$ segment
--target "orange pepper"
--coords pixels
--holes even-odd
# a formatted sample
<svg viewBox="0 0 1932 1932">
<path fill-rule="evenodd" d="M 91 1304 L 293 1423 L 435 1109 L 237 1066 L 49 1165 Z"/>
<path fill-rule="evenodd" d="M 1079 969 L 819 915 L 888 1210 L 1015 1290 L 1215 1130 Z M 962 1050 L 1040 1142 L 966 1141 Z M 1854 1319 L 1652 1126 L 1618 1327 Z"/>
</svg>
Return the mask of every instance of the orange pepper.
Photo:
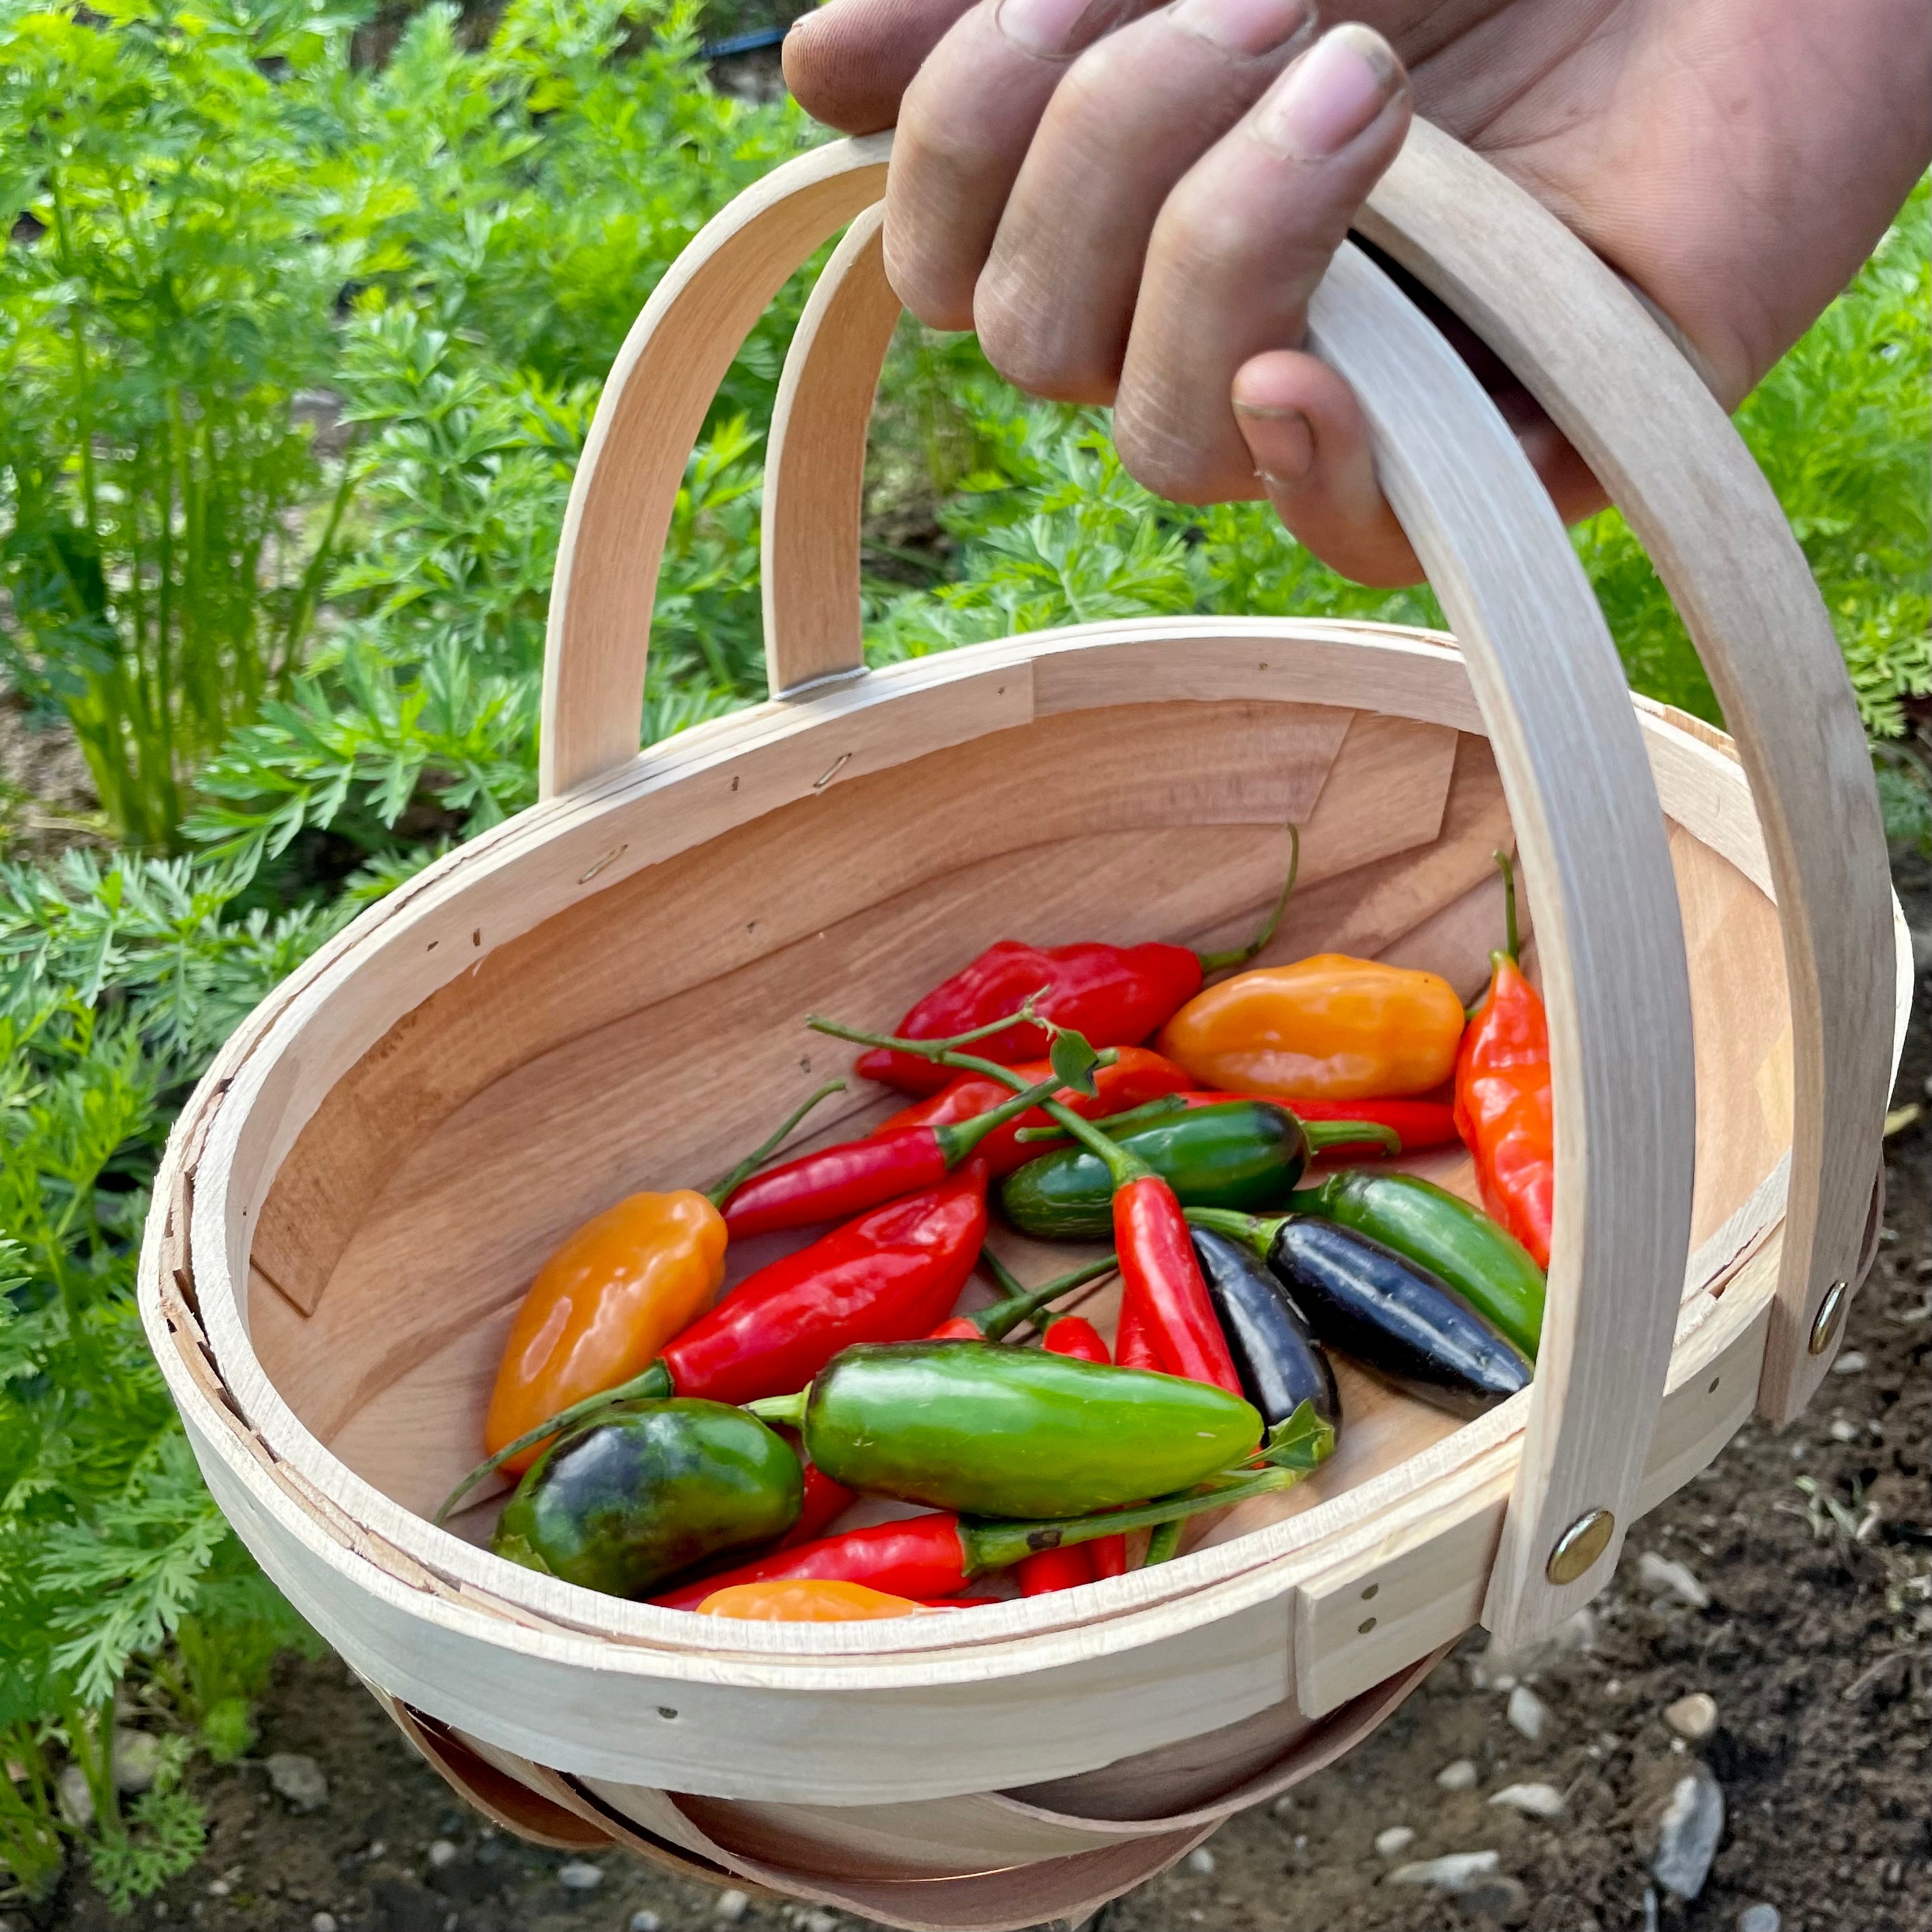
<svg viewBox="0 0 1932 1932">
<path fill-rule="evenodd" d="M 894 1618 L 925 1612 L 923 1604 L 854 1582 L 820 1579 L 776 1579 L 727 1586 L 705 1598 L 697 1606 L 697 1614 L 758 1621 L 819 1622 Z"/>
<path fill-rule="evenodd" d="M 572 1403 L 640 1375 L 668 1342 L 712 1306 L 724 1279 L 728 1229 L 718 1208 L 702 1192 L 682 1191 L 631 1195 L 579 1228 L 550 1256 L 536 1277 L 512 1328 L 485 1423 L 485 1443 L 491 1454 Z M 504 1463 L 512 1473 L 526 1468 L 542 1452 L 541 1443 Z"/>
<path fill-rule="evenodd" d="M 1177 1012 L 1158 1036 L 1158 1050 L 1208 1086 L 1288 1099 L 1356 1100 L 1415 1095 L 1437 1088 L 1452 1075 L 1464 1023 L 1463 1006 L 1452 987 L 1437 974 L 1329 952 L 1242 974 L 1204 989 Z"/>
</svg>

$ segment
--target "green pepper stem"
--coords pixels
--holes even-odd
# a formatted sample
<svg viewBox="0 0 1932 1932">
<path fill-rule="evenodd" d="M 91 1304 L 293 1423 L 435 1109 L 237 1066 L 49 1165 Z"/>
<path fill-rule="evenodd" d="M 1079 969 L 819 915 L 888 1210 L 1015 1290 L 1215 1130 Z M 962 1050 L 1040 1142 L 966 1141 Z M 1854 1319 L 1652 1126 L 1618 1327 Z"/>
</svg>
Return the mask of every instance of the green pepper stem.
<svg viewBox="0 0 1932 1932">
<path fill-rule="evenodd" d="M 959 1034 L 941 1039 L 920 1040 L 865 1032 L 844 1026 L 818 1015 L 808 1015 L 806 1024 L 812 1029 L 855 1044 L 896 1052 L 942 1064 L 958 1064 L 952 1057 L 959 1048 L 1022 1024 L 1034 1024 L 1054 1034 L 1060 1030 L 1053 1022 L 1034 1012 L 1034 1003 L 1050 989 L 1044 987 L 1030 996 L 1012 1012 Z"/>
<path fill-rule="evenodd" d="M 507 1461 L 567 1430 L 574 1429 L 620 1403 L 635 1400 L 662 1400 L 674 1395 L 674 1388 L 668 1368 L 662 1360 L 656 1360 L 632 1380 L 578 1400 L 518 1437 L 473 1468 L 445 1499 L 431 1520 L 439 1528 L 468 1492 Z"/>
<path fill-rule="evenodd" d="M 809 1383 L 804 1389 L 788 1394 L 760 1398 L 743 1405 L 746 1410 L 769 1425 L 782 1424 L 802 1431 L 810 1392 Z"/>
<path fill-rule="evenodd" d="M 1030 1111 L 1064 1084 L 1057 1076 L 1016 1094 L 999 1106 L 963 1122 L 945 1124 L 933 1128 L 946 1168 L 950 1171 L 968 1156 L 988 1135 L 1012 1120 Z M 1111 1051 L 1103 1061 L 1118 1059 Z"/>
<path fill-rule="evenodd" d="M 1125 1112 L 1096 1120 L 1092 1124 L 1098 1129 L 1111 1135 L 1117 1134 L 1186 1109 L 1186 1103 L 1179 1095 L 1160 1096 Z M 1064 1141 L 1066 1137 L 1062 1129 L 1054 1126 L 1021 1129 L 1016 1136 L 1017 1141 L 1028 1144 Z"/>
<path fill-rule="evenodd" d="M 1274 938 L 1294 890 L 1298 872 L 1300 847 L 1299 827 L 1291 824 L 1287 828 L 1292 843 L 1291 861 L 1287 875 L 1266 921 L 1251 940 L 1243 947 L 1211 953 L 1197 953 L 1204 976 L 1244 964 L 1259 954 Z"/>
<path fill-rule="evenodd" d="M 721 1210 L 733 1193 L 773 1155 L 806 1116 L 830 1095 L 846 1090 L 847 1082 L 840 1078 L 826 1082 L 795 1109 L 772 1134 L 731 1169 L 706 1192 L 706 1197 Z"/>
<path fill-rule="evenodd" d="M 1200 1226 L 1246 1244 L 1265 1260 L 1275 1237 L 1286 1217 L 1262 1218 L 1233 1210 L 1188 1207 L 1184 1210 L 1186 1220 L 1192 1226 Z"/>
<path fill-rule="evenodd" d="M 1492 854 L 1503 878 L 1505 896 L 1506 956 L 1513 962 L 1518 960 L 1520 943 L 1514 866 L 1511 855 L 1499 849 Z"/>
<path fill-rule="evenodd" d="M 982 1246 L 979 1258 L 1001 1292 L 1002 1299 L 1011 1299 L 1025 1294 L 1029 1292 L 1023 1283 L 1020 1282 L 989 1246 Z"/>
<path fill-rule="evenodd" d="M 1151 1532 L 1142 1568 L 1154 1567 L 1172 1559 L 1177 1554 L 1182 1525 L 1179 1520 L 1170 1520 L 1156 1527 Z"/>
<path fill-rule="evenodd" d="M 1272 1467 L 1211 1486 L 1157 1499 L 1148 1504 L 1082 1517 L 1022 1522 L 962 1517 L 958 1526 L 968 1576 L 974 1576 L 990 1570 L 1006 1568 L 1041 1551 L 1157 1526 L 1291 1488 L 1305 1479 L 1305 1470 Z"/>
<path fill-rule="evenodd" d="M 1022 1322 L 1029 1321 L 1060 1297 L 1077 1288 L 1114 1271 L 1118 1267 L 1118 1257 L 1111 1252 L 1107 1256 L 1060 1276 L 1037 1288 L 1010 1296 L 968 1318 L 974 1322 L 989 1342 L 999 1342 Z"/>
<path fill-rule="evenodd" d="M 960 1070 L 972 1071 L 1001 1082 L 1018 1094 L 1029 1091 L 1025 1081 L 1012 1070 L 981 1057 L 959 1052 L 950 1043 L 916 1040 L 861 1031 L 818 1016 L 810 1016 L 806 1024 L 814 1030 L 868 1048 L 908 1052 Z M 1090 1124 L 1057 1100 L 1048 1099 L 1038 1103 L 1045 1112 L 1107 1162 L 1115 1189 L 1152 1174 L 1154 1169 L 1128 1150 L 1120 1148 L 1094 1129 Z M 970 1039 L 1012 1024 L 1029 1014 L 1030 1000 L 1018 1016 L 958 1038 Z M 1096 1058 L 1096 1066 L 1111 1064 L 1118 1056 L 1111 1048 Z M 1070 1029 L 1054 1029 L 1077 1038 Z M 1034 1023 L 1050 1026 L 1052 1022 L 1036 1020 Z"/>
<path fill-rule="evenodd" d="M 1303 1121 L 1300 1123 L 1311 1155 L 1317 1154 L 1331 1147 L 1374 1141 L 1389 1153 L 1401 1152 L 1400 1134 L 1385 1125 L 1364 1121 Z"/>
</svg>

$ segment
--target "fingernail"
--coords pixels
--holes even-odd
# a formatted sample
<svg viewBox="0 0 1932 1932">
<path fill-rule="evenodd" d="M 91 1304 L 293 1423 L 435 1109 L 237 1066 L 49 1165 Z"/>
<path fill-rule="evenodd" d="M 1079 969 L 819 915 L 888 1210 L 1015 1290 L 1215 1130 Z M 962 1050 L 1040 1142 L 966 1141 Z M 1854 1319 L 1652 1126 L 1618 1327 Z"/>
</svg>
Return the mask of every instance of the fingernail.
<svg viewBox="0 0 1932 1932">
<path fill-rule="evenodd" d="M 1306 480 L 1314 462 L 1314 440 L 1311 423 L 1304 412 L 1294 408 L 1267 408 L 1244 404 L 1237 399 L 1233 406 L 1258 476 L 1277 494 L 1299 488 Z"/>
<path fill-rule="evenodd" d="M 1119 10 L 1118 0 L 1001 0 L 994 13 L 995 25 L 1005 37 L 1028 52 L 1048 57 L 1059 57 L 1079 52 L 1112 26 Z"/>
<path fill-rule="evenodd" d="M 1176 24 L 1228 50 L 1252 57 L 1276 50 L 1311 26 L 1315 17 L 1312 0 L 1180 0 L 1171 16 Z"/>
<path fill-rule="evenodd" d="M 1313 160 L 1334 154 L 1370 125 L 1401 85 L 1401 70 L 1388 44 L 1371 29 L 1352 22 L 1332 29 L 1288 70 L 1263 100 L 1253 126 L 1261 140 L 1293 159 Z"/>
</svg>

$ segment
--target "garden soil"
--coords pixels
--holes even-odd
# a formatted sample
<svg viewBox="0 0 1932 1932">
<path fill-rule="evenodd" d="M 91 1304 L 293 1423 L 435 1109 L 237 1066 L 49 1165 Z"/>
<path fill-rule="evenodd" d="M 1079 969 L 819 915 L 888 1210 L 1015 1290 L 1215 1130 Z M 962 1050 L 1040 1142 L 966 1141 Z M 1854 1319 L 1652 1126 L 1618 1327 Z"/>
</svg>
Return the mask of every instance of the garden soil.
<svg viewBox="0 0 1932 1932">
<path fill-rule="evenodd" d="M 1096 1923 L 1108 1932 L 1444 1932 L 1502 1922 L 1552 1932 L 1730 1932 L 1753 1906 L 1744 1932 L 1932 1932 L 1932 1508 L 1928 1508 L 1928 1298 L 1932 1298 L 1932 1106 L 1890 1138 L 1888 1223 L 1876 1272 L 1856 1305 L 1843 1354 L 1807 1415 L 1786 1432 L 1748 1428 L 1704 1475 L 1636 1528 L 1616 1581 L 1568 1648 L 1512 1668 L 1484 1662 L 1480 1634 L 1451 1654 L 1392 1721 L 1343 1762 L 1276 1804 L 1231 1821 L 1189 1864 L 1112 1905 Z M 560 1877 L 578 1859 L 526 1846 L 465 1813 L 333 1659 L 288 1661 L 279 1673 L 250 1760 L 200 1776 L 212 1830 L 202 1865 L 122 1918 L 80 1881 L 20 1932 L 122 1932 L 156 1926 L 217 1932 L 592 1932 L 858 1929 L 863 1922 L 814 1906 L 712 1893 L 611 1853 Z M 1709 1878 L 1694 1900 L 1674 1898 L 1652 1876 L 1659 1819 L 1677 1784 L 1700 1758 L 1722 1786 L 1727 1819 Z M 1466 1852 L 1494 1852 L 1496 1878 L 1462 1900 L 1391 1879 L 1400 1864 Z M 1932 1099 L 1932 1003 L 1924 980 L 1897 1098 L 1901 1108 Z M 310 1757 L 327 1779 L 326 1802 L 300 1814 L 271 1784 L 270 1754 Z M 1716 1727 L 1698 1742 L 1673 1736 L 1665 1710 L 1699 1691 L 1715 1702 Z M 1932 868 L 1908 863 L 1900 880 L 1916 932 L 1932 940 Z M 1490 1802 L 1500 1789 L 1526 1783 L 1555 1787 L 1561 1814 L 1528 1817 Z M 1509 1721 L 1509 1678 L 1520 1675 L 1548 1714 L 1534 1743 Z M 1642 1570 L 1646 1552 L 1684 1567 L 1696 1602 Z M 1469 1789 L 1444 1789 L 1438 1774 L 1459 1760 L 1474 1768 Z M 1378 1852 L 1376 1838 L 1399 1827 L 1414 1834 L 1397 1852 Z"/>
</svg>

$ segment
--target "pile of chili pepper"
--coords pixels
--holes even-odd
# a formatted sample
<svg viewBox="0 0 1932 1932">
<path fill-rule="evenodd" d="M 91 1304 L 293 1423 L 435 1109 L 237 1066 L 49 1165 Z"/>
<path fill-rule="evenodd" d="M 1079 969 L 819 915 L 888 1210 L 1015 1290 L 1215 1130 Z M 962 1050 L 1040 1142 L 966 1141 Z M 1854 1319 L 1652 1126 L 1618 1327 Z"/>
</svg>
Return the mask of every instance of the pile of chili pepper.
<svg viewBox="0 0 1932 1932">
<path fill-rule="evenodd" d="M 800 1621 L 885 1617 L 958 1606 L 1001 1572 L 1027 1596 L 1074 1589 L 1173 1555 L 1186 1520 L 1300 1482 L 1330 1454 L 1344 1415 L 1331 1356 L 1344 1355 L 1411 1396 L 1462 1416 L 1476 1414 L 1527 1387 L 1539 1336 L 1552 1202 L 1549 1047 L 1540 1002 L 1520 967 L 1513 874 L 1502 854 L 1508 929 L 1486 992 L 1471 1013 L 1438 975 L 1330 953 L 1242 970 L 1270 941 L 1294 874 L 1250 946 L 1219 956 L 1164 944 L 991 946 L 882 1034 L 814 1016 L 810 1027 L 863 1048 L 857 1072 L 919 1097 L 866 1132 L 778 1159 L 805 1114 L 846 1084 L 831 1082 L 710 1190 L 631 1194 L 568 1235 L 536 1276 L 514 1319 L 484 1426 L 485 1458 L 445 1503 L 440 1522 L 492 1474 L 517 1478 L 493 1535 L 496 1552 L 574 1585 L 714 1616 Z M 1110 1243 L 1112 1251 L 1034 1288 L 1016 1281 L 987 1242 L 995 1217 L 1033 1240 Z M 1390 1162 L 1462 1143 L 1487 1211 Z M 790 1232 L 800 1244 L 722 1292 L 734 1244 Z M 1119 1275 L 1114 1346 L 1090 1320 L 1055 1305 Z M 863 1496 L 920 1512 L 841 1533 L 838 1520 Z M 997 1298 L 962 1306 L 975 1274 L 991 1276 Z"/>
</svg>

